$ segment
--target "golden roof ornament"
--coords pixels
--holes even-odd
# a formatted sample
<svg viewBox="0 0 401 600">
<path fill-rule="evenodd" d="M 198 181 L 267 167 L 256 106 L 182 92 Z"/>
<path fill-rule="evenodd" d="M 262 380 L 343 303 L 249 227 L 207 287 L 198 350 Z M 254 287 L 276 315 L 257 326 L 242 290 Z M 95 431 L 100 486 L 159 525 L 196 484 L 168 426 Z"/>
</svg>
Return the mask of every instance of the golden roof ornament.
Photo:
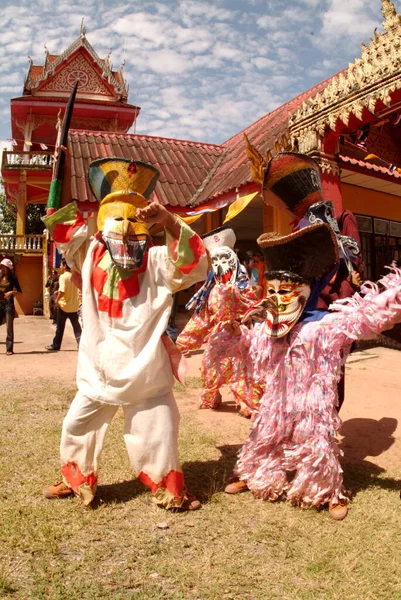
<svg viewBox="0 0 401 600">
<path fill-rule="evenodd" d="M 80 36 L 81 38 L 85 38 L 86 34 L 86 30 L 85 19 L 86 18 L 82 17 L 80 31 Z"/>
<path fill-rule="evenodd" d="M 382 13 L 385 20 L 383 23 L 383 26 L 386 31 L 388 31 L 397 26 L 401 25 L 401 15 L 397 14 L 394 4 L 389 0 L 382 0 Z"/>
<path fill-rule="evenodd" d="M 263 157 L 256 148 L 256 147 L 251 144 L 245 133 L 244 135 L 247 155 L 251 163 L 250 167 L 252 180 L 257 184 L 262 185 L 264 180 L 264 175 L 267 165 Z"/>
<path fill-rule="evenodd" d="M 382 6 L 382 12 L 385 19 L 383 24 L 385 31 L 382 33 L 374 32 L 374 39 L 370 39 L 369 45 L 362 44 L 361 58 L 358 58 L 339 74 L 331 79 L 323 90 L 306 100 L 289 118 L 289 129 L 292 143 L 295 139 L 299 140 L 299 152 L 308 152 L 310 144 L 307 140 L 312 133 L 323 136 L 328 128 L 336 131 L 339 121 L 347 126 L 352 114 L 361 119 L 365 108 L 375 115 L 377 102 L 382 101 L 386 107 L 390 107 L 392 102 L 392 94 L 397 90 L 401 90 L 401 17 L 390 0 L 381 0 Z"/>
</svg>

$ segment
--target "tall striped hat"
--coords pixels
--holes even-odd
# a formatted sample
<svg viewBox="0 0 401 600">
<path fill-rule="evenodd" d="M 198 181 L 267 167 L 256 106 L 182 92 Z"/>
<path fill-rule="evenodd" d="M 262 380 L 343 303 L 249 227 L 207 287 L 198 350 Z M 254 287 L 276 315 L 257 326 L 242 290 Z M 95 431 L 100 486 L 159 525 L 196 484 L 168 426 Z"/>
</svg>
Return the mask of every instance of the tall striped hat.
<svg viewBox="0 0 401 600">
<path fill-rule="evenodd" d="M 309 156 L 297 153 L 285 152 L 277 155 L 270 160 L 264 173 L 263 188 L 263 197 L 266 203 L 297 218 L 302 218 L 307 210 L 311 205 L 324 200 L 319 168 L 317 163 Z"/>
<path fill-rule="evenodd" d="M 124 198 L 125 201 L 130 202 L 139 207 L 147 206 L 147 201 L 154 189 L 159 176 L 159 171 L 152 165 L 141 161 L 115 157 L 108 157 L 93 161 L 89 166 L 88 179 L 91 191 L 101 205 L 102 204 Z"/>
</svg>

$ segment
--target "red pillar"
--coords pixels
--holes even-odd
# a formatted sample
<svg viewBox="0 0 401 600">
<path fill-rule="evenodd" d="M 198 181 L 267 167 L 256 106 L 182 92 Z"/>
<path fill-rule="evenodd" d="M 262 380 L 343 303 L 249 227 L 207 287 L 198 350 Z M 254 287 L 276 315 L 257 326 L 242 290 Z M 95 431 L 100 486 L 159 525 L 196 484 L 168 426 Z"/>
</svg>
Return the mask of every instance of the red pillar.
<svg viewBox="0 0 401 600">
<path fill-rule="evenodd" d="M 335 208 L 336 216 L 340 215 L 343 210 L 343 206 L 341 190 L 341 186 L 340 169 L 336 159 L 336 155 L 339 149 L 339 133 L 328 129 L 321 142 L 321 149 L 318 160 L 321 170 L 322 185 L 325 199 L 333 202 Z"/>
<path fill-rule="evenodd" d="M 322 186 L 325 199 L 333 202 L 335 208 L 336 216 L 340 215 L 343 210 L 343 205 L 341 191 L 341 182 L 339 173 L 327 172 L 321 172 Z"/>
</svg>

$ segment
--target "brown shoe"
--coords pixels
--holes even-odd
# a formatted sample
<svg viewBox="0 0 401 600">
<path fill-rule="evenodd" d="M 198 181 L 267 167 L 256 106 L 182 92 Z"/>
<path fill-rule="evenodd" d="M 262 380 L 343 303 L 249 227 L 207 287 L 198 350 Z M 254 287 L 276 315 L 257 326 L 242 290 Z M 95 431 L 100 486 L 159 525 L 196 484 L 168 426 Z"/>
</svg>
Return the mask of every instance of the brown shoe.
<svg viewBox="0 0 401 600">
<path fill-rule="evenodd" d="M 175 512 L 190 511 L 197 510 L 201 508 L 201 504 L 199 500 L 193 495 L 185 490 L 186 499 L 178 505 L 174 506 L 170 506 L 169 509 Z"/>
<path fill-rule="evenodd" d="M 345 519 L 348 513 L 348 506 L 343 504 L 336 504 L 334 505 L 330 500 L 329 507 L 329 513 L 332 518 L 336 520 L 341 520 Z"/>
<path fill-rule="evenodd" d="M 48 499 L 64 498 L 70 496 L 74 494 L 73 490 L 67 486 L 64 482 L 58 482 L 48 487 L 44 488 L 43 493 L 44 497 Z"/>
<path fill-rule="evenodd" d="M 188 492 L 186 492 L 187 498 L 187 500 L 183 503 L 182 508 L 184 510 L 190 511 L 197 510 L 201 508 L 201 503 L 195 496 Z"/>
<path fill-rule="evenodd" d="M 230 494 L 236 494 L 248 491 L 248 487 L 245 481 L 238 480 L 228 484 L 225 488 L 225 493 Z"/>
</svg>

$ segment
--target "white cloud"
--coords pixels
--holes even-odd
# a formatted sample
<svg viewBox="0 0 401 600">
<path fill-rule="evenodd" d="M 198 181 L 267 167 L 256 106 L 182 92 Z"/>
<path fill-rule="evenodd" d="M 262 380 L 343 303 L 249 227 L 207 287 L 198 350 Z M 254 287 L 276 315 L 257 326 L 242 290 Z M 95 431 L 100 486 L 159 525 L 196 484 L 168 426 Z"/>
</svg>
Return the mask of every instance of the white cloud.
<svg viewBox="0 0 401 600">
<path fill-rule="evenodd" d="M 9 97 L 21 94 L 30 54 L 36 64 L 44 64 L 44 43 L 52 54 L 60 54 L 79 36 L 82 15 L 85 19 L 88 40 L 102 59 L 112 50 L 111 58 L 116 69 L 126 57 L 125 75 L 131 88 L 129 102 L 142 108 L 136 132 L 220 143 L 274 108 L 343 68 L 360 53 L 360 42 L 373 35 L 373 29 L 381 24 L 380 2 L 367 2 L 363 0 L 235 0 L 143 0 L 129 3 L 123 0 L 59 0 L 56 5 L 52 0 L 37 0 L 32 5 L 18 0 L 6 0 L 10 5 L 2 9 L 0 59 L 0 107 L 0 137 L 10 136 Z M 401 9 L 401 0 L 396 0 L 397 8 Z"/>
<path fill-rule="evenodd" d="M 157 73 L 178 74 L 183 72 L 190 68 L 190 62 L 183 56 L 172 50 L 159 50 L 161 51 L 156 51 L 149 55 L 148 60 L 148 67 Z"/>
<path fill-rule="evenodd" d="M 373 36 L 373 32 L 376 26 L 381 25 L 377 18 L 378 14 L 377 7 L 367 3 L 365 0 L 336 0 L 329 0 L 327 10 L 321 15 L 322 27 L 314 41 L 321 47 L 329 47 L 334 49 L 340 44 L 350 46 L 354 46 L 356 40 L 360 42 L 369 38 L 369 36 Z"/>
</svg>

